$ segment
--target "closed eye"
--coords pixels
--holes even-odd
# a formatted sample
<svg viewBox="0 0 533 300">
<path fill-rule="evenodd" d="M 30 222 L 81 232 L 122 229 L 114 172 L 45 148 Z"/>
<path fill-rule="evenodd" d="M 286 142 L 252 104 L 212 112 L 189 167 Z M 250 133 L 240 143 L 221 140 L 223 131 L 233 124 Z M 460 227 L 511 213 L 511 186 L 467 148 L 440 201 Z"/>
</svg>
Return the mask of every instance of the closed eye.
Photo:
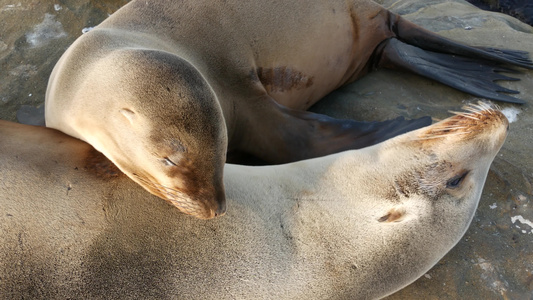
<svg viewBox="0 0 533 300">
<path fill-rule="evenodd" d="M 446 184 L 446 188 L 448 188 L 452 189 L 460 187 L 461 184 L 464 180 L 467 175 L 468 175 L 469 171 L 466 171 L 462 173 L 449 179 Z"/>
<path fill-rule="evenodd" d="M 167 157 L 166 157 L 162 159 L 163 163 L 168 166 L 177 166 L 177 164 L 176 164 Z"/>
</svg>

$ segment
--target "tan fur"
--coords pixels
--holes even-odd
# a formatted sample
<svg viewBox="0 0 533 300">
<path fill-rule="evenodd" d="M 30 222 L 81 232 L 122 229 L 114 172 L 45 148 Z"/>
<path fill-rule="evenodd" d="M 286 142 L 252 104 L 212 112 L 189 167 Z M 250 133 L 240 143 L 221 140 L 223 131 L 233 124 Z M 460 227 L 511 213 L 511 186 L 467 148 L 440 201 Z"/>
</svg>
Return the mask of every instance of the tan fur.
<svg viewBox="0 0 533 300">
<path fill-rule="evenodd" d="M 494 81 L 513 79 L 494 72 L 494 62 L 533 68 L 525 53 L 475 49 L 440 37 L 390 12 L 371 0 L 259 1 L 163 0 L 152 2 L 133 0 L 94 29 L 81 37 L 66 51 L 53 70 L 48 86 L 45 107 L 46 125 L 88 142 L 112 161 L 128 176 L 153 194 L 167 200 L 185 213 L 207 219 L 225 213 L 223 174 L 224 161 L 246 163 L 250 157 L 269 164 L 281 164 L 369 146 L 397 135 L 430 124 L 430 118 L 411 120 L 398 119 L 371 123 L 335 119 L 304 111 L 328 93 L 363 76 L 379 66 L 412 71 L 482 97 L 516 102 L 520 100 L 497 93 L 506 90 L 494 85 Z M 476 58 L 469 82 L 463 82 L 463 72 L 455 72 L 464 65 L 456 61 L 455 54 Z M 477 76 L 479 59 L 483 60 L 483 76 Z M 432 51 L 448 50 L 447 59 Z M 448 62 L 440 65 L 431 61 L 438 60 Z"/>
<path fill-rule="evenodd" d="M 251 154 L 271 163 L 280 163 L 337 152 L 326 150 L 310 156 L 303 151 L 311 148 L 307 141 L 317 141 L 322 137 L 305 137 L 312 126 L 303 120 L 286 123 L 289 117 L 280 112 L 280 104 L 290 109 L 305 110 L 331 91 L 364 75 L 372 68 L 369 59 L 378 44 L 393 34 L 388 27 L 389 12 L 371 1 L 287 1 L 232 1 L 216 2 L 205 0 L 169 1 L 132 1 L 90 32 L 84 35 L 71 46 L 56 65 L 50 79 L 46 100 L 46 125 L 88 142 L 108 157 L 126 174 L 149 191 L 171 202 L 183 211 L 201 218 L 210 218 L 225 212 L 222 172 L 226 151 Z M 303 140 L 296 149 L 288 150 L 287 141 Z M 185 146 L 183 152 L 172 146 L 177 143 Z M 296 136 L 287 135 L 289 128 L 295 128 Z M 177 167 L 165 161 L 167 156 Z"/>
<path fill-rule="evenodd" d="M 470 223 L 477 206 L 490 164 L 505 139 L 508 124 L 501 112 L 486 109 L 482 112 L 473 112 L 464 134 L 442 134 L 429 140 L 419 139 L 448 124 L 463 122 L 464 116 L 457 115 L 429 127 L 408 133 L 368 148 L 285 165 L 264 167 L 225 166 L 225 181 L 229 210 L 225 218 L 203 221 L 184 215 L 145 191 L 125 176 L 111 172 L 98 172 L 93 168 L 111 170 L 104 157 L 97 157 L 89 145 L 50 129 L 0 122 L 0 225 L 0 294 L 8 298 L 89 299 L 366 299 L 382 297 L 402 288 L 422 275 L 459 241 Z M 467 175 L 455 188 L 449 183 L 466 171 Z"/>
</svg>

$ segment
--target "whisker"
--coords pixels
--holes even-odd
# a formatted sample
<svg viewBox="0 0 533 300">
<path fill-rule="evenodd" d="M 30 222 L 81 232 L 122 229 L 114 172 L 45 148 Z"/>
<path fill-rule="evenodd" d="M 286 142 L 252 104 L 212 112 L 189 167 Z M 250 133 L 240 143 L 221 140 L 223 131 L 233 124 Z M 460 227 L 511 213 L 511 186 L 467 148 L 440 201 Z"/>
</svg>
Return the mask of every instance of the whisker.
<svg viewBox="0 0 533 300">
<path fill-rule="evenodd" d="M 196 214 L 204 209 L 199 204 L 190 201 L 189 197 L 183 192 L 160 184 L 149 180 L 143 177 L 136 174 L 133 174 L 135 178 L 144 184 L 154 189 L 160 193 L 167 200 L 174 206 L 186 213 L 191 214 Z"/>
<path fill-rule="evenodd" d="M 480 120 L 479 118 L 472 114 L 465 114 L 461 116 L 464 117 L 474 120 Z"/>
<path fill-rule="evenodd" d="M 448 131 L 458 129 L 464 129 L 468 127 L 462 126 L 447 126 L 445 127 L 438 127 L 434 129 L 431 130 L 434 131 Z"/>
<path fill-rule="evenodd" d="M 463 112 L 449 111 L 449 112 L 454 114 L 458 116 L 464 117 L 476 120 L 478 120 L 480 119 L 475 116 L 479 114 L 477 113 L 467 113 Z"/>
<path fill-rule="evenodd" d="M 413 140 L 428 140 L 468 134 L 471 134 L 479 130 L 480 121 L 487 118 L 491 118 L 500 111 L 500 107 L 490 102 L 478 101 L 478 103 L 472 103 L 465 105 L 460 109 L 465 111 L 451 111 L 449 112 L 455 115 L 448 119 L 441 121 L 442 124 L 438 123 L 434 124 L 433 127 L 424 132 L 422 132 L 420 136 Z M 467 119 L 473 120 L 474 121 L 465 120 Z"/>
<path fill-rule="evenodd" d="M 434 135 L 422 137 L 418 137 L 412 140 L 418 141 L 416 140 L 427 140 L 441 138 L 450 136 L 454 136 L 468 134 L 472 133 L 472 131 L 465 131 L 461 132 L 457 132 L 449 133 L 438 135 Z"/>
<path fill-rule="evenodd" d="M 172 192 L 178 194 L 184 194 L 183 192 L 166 186 L 161 184 L 150 181 L 140 176 L 135 174 L 135 177 L 139 179 L 141 181 L 161 191 L 159 188 L 163 188 L 167 191 L 165 192 Z"/>
</svg>

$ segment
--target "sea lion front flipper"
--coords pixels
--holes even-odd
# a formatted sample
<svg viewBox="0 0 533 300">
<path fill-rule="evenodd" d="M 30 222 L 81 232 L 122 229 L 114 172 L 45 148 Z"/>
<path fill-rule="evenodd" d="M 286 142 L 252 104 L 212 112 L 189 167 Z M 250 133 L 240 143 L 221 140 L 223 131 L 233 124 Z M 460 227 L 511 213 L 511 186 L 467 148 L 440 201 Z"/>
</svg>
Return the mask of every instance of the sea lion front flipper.
<svg viewBox="0 0 533 300">
<path fill-rule="evenodd" d="M 514 81 L 519 79 L 503 75 L 497 72 L 517 72 L 511 69 L 503 67 L 498 63 L 481 59 L 471 58 L 445 53 L 434 52 L 422 49 L 402 42 L 392 37 L 381 44 L 381 58 L 378 66 L 393 69 L 407 70 L 425 77 L 430 78 L 459 90 L 476 96 L 500 101 L 524 104 L 523 100 L 503 94 L 501 92 L 515 94 L 519 93 L 513 90 L 507 89 L 498 85 L 493 81 L 504 80 L 510 80 Z"/>
<path fill-rule="evenodd" d="M 309 145 L 307 157 L 306 158 L 322 156 L 347 150 L 359 149 L 374 145 L 407 132 L 431 125 L 432 119 L 428 116 L 416 119 L 412 119 L 408 120 L 401 116 L 391 120 L 369 122 L 346 119 L 336 119 L 325 115 L 304 111 L 292 111 L 292 115 L 296 118 L 307 121 L 315 129 L 308 141 Z"/>
<path fill-rule="evenodd" d="M 336 119 L 325 115 L 304 111 L 290 109 L 278 104 L 276 113 L 267 117 L 260 117 L 261 123 L 253 122 L 243 131 L 246 136 L 238 149 L 243 150 L 237 154 L 230 151 L 228 155 L 228 161 L 235 163 L 244 163 L 239 159 L 244 156 L 246 161 L 254 161 L 244 154 L 252 156 L 270 164 L 277 164 L 290 162 L 327 155 L 347 150 L 364 148 L 379 143 L 396 136 L 416 129 L 430 125 L 432 121 L 430 117 L 408 120 L 402 117 L 380 122 L 365 122 L 346 119 Z M 256 131 L 254 126 L 260 127 Z M 252 132 L 256 134 L 246 134 Z"/>
</svg>

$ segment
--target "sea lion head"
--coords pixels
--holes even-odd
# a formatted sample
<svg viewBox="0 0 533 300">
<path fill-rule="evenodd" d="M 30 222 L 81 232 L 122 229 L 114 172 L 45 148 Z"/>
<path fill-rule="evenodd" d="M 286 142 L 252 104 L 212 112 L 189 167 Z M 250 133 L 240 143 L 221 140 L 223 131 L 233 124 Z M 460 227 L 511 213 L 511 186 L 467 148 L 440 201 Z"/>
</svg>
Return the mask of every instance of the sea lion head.
<svg viewBox="0 0 533 300">
<path fill-rule="evenodd" d="M 182 211 L 202 219 L 208 219 L 225 213 L 225 195 L 223 181 L 223 170 L 226 158 L 227 140 L 227 131 L 223 114 L 214 92 L 196 68 L 183 59 L 165 52 L 146 50 L 121 50 L 108 56 L 102 63 L 105 67 L 95 85 L 95 93 L 101 89 L 107 94 L 94 98 L 106 98 L 106 120 L 95 122 L 87 120 L 91 125 L 77 127 L 92 128 L 98 127 L 98 130 L 88 131 L 84 134 L 86 140 L 110 159 L 128 176 L 150 192 L 170 202 Z"/>
<path fill-rule="evenodd" d="M 465 198 L 479 199 L 490 166 L 496 155 L 502 146 L 506 138 L 509 126 L 509 122 L 500 110 L 489 104 L 481 102 L 476 105 L 469 105 L 464 107 L 466 112 L 455 112 L 455 116 L 451 117 L 419 131 L 413 145 L 421 148 L 430 161 L 438 158 L 428 166 L 428 170 L 440 171 L 443 176 L 437 175 L 439 179 L 428 176 L 426 186 L 431 188 L 426 193 L 436 195 L 444 192 L 459 201 L 469 201 Z M 441 185 L 433 185 L 437 182 Z"/>
<path fill-rule="evenodd" d="M 390 175 L 389 189 L 384 196 L 394 205 L 376 217 L 378 222 L 385 223 L 401 222 L 416 216 L 424 216 L 426 222 L 442 224 L 443 238 L 455 243 L 465 232 L 478 204 L 490 165 L 503 144 L 507 135 L 509 123 L 503 113 L 491 105 L 480 102 L 480 104 L 465 106 L 465 112 L 458 112 L 453 116 L 442 121 L 391 140 L 390 145 L 384 148 L 380 155 L 385 156 L 390 154 L 403 159 L 392 158 L 400 172 Z M 463 224 L 462 228 L 458 223 Z"/>
<path fill-rule="evenodd" d="M 318 201 L 314 199 L 324 199 L 325 189 L 319 190 L 321 194 L 306 193 L 299 202 L 296 214 L 298 221 L 286 226 L 291 234 L 316 256 L 320 256 L 333 246 L 340 247 L 352 241 L 350 253 L 334 256 L 327 256 L 328 261 L 353 261 L 354 276 L 350 282 L 357 282 L 357 291 L 352 296 L 356 298 L 378 298 L 399 289 L 418 278 L 441 259 L 464 235 L 475 213 L 490 166 L 506 138 L 509 123 L 500 111 L 485 104 L 466 106 L 466 111 L 429 126 L 390 139 L 376 145 L 339 155 L 321 178 L 329 190 L 338 191 L 350 201 Z"/>
</svg>

